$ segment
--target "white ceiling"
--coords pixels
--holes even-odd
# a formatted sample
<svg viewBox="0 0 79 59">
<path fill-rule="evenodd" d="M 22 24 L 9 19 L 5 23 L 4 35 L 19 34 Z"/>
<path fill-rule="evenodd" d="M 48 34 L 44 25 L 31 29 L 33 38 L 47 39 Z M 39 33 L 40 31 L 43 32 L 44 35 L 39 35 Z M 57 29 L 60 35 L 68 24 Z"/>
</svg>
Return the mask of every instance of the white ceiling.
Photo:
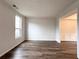
<svg viewBox="0 0 79 59">
<path fill-rule="evenodd" d="M 68 6 L 74 1 L 77 1 L 75 0 L 5 0 L 10 2 L 8 3 L 10 4 L 14 4 L 18 6 L 16 7 L 20 8 L 18 10 L 19 12 L 27 17 L 56 17 L 58 13 L 64 9 L 64 8 Z"/>
</svg>

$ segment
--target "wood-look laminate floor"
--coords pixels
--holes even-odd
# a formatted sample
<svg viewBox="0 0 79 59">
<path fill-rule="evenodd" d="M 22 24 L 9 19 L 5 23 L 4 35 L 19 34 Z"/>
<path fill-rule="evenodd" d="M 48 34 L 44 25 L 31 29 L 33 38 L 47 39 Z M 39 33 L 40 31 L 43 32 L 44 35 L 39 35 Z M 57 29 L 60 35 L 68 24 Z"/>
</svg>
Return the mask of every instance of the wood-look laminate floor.
<svg viewBox="0 0 79 59">
<path fill-rule="evenodd" d="M 13 50 L 8 53 L 2 57 L 0 59 L 77 59 L 76 57 L 76 53 L 75 51 L 74 53 L 75 49 L 71 47 L 70 49 L 65 49 L 67 48 L 64 49 L 63 45 L 62 45 L 60 46 L 58 43 L 54 42 L 44 42 L 32 41 L 28 41 L 30 42 L 25 42 L 20 45 L 20 46 Z M 61 46 L 63 47 L 63 49 L 61 49 Z M 63 44 L 65 43 L 61 43 Z M 71 52 L 73 53 L 70 53 Z"/>
</svg>

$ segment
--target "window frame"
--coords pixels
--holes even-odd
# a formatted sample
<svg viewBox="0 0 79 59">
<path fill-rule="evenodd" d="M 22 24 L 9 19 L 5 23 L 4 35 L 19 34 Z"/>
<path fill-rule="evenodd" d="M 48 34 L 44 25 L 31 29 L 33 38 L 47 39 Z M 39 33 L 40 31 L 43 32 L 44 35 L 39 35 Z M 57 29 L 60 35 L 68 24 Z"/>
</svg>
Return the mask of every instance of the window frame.
<svg viewBox="0 0 79 59">
<path fill-rule="evenodd" d="M 22 17 L 18 15 L 15 16 L 15 38 L 16 39 L 18 39 L 22 37 Z M 17 20 L 19 20 L 20 23 L 17 22 L 16 21 Z M 18 26 L 20 27 L 17 27 L 17 23 L 18 23 Z M 18 32 L 16 32 L 17 31 L 18 29 Z"/>
</svg>

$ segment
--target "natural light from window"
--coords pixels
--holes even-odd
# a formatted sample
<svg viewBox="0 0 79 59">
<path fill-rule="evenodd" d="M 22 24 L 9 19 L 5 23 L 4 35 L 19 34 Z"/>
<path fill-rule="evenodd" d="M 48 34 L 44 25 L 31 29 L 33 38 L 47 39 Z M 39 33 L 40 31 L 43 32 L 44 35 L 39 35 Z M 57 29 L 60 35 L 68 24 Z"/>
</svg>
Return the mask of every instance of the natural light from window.
<svg viewBox="0 0 79 59">
<path fill-rule="evenodd" d="M 15 18 L 15 39 L 20 38 L 22 35 L 22 18 L 20 16 L 16 15 Z"/>
</svg>

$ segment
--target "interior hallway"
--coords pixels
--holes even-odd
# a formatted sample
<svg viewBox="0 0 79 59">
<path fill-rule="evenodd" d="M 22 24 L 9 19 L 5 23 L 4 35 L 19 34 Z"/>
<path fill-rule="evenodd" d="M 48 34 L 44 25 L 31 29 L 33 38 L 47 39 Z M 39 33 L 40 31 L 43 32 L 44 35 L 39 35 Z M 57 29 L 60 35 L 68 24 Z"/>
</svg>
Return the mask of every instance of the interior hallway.
<svg viewBox="0 0 79 59">
<path fill-rule="evenodd" d="M 76 58 L 76 53 L 73 52 L 76 50 L 74 48 L 75 48 L 75 46 L 73 46 L 74 44 L 72 44 L 72 46 L 70 47 L 70 49 L 66 50 L 67 48 L 66 49 L 61 49 L 61 46 L 58 43 L 53 41 L 53 42 L 51 42 L 49 41 L 49 42 L 43 42 L 43 41 L 41 42 L 41 41 L 28 41 L 28 42 L 24 42 L 16 48 L 6 54 L 6 55 L 3 56 L 2 58 L 0 58 L 0 59 L 78 59 Z M 70 45 L 69 43 L 63 42 L 63 44 L 69 44 Z M 72 52 L 70 52 L 71 50 Z M 73 42 L 72 42 L 73 43 Z M 72 46 L 73 46 L 73 47 Z"/>
</svg>

